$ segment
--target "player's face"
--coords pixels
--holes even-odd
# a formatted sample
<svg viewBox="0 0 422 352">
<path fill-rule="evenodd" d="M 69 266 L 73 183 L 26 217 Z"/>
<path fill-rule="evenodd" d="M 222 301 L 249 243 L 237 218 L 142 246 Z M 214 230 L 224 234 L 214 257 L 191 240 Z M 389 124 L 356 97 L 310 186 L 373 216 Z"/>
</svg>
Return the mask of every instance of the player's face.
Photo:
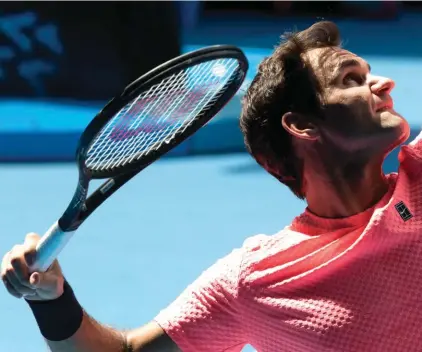
<svg viewBox="0 0 422 352">
<path fill-rule="evenodd" d="M 350 52 L 339 48 L 312 49 L 307 54 L 319 81 L 321 82 L 323 89 L 326 116 L 320 127 L 321 136 L 326 141 L 345 151 L 353 152 L 384 153 L 389 151 L 407 139 L 409 135 L 409 127 L 407 123 L 394 109 L 393 99 L 390 94 L 394 87 L 394 82 L 389 78 L 373 75 L 367 62 Z"/>
</svg>

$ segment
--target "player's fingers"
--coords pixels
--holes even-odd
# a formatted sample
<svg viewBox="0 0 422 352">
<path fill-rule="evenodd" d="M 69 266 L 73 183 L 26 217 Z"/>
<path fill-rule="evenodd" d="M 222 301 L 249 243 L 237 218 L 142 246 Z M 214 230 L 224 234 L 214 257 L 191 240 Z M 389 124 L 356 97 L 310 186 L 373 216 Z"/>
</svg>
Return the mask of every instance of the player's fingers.
<svg viewBox="0 0 422 352">
<path fill-rule="evenodd" d="M 29 270 L 24 258 L 22 257 L 12 257 L 10 261 L 10 264 L 13 270 L 14 275 L 21 285 L 28 287 L 31 287 L 29 281 Z"/>
<path fill-rule="evenodd" d="M 17 245 L 10 251 L 3 262 L 2 277 L 6 278 L 8 283 L 20 294 L 28 294 L 34 292 L 29 282 L 29 277 L 28 268 L 24 258 L 24 253 L 25 249 L 23 245 Z"/>
<path fill-rule="evenodd" d="M 3 278 L 4 276 L 5 278 L 6 270 L 7 266 L 8 268 L 9 262 L 10 251 L 3 256 L 1 266 L 1 270 L 0 272 L 2 280 Z"/>
<path fill-rule="evenodd" d="M 24 243 L 25 248 L 29 250 L 29 249 L 36 248 L 37 245 L 40 239 L 40 237 L 38 234 L 34 233 L 30 233 L 26 235 Z"/>
<path fill-rule="evenodd" d="M 25 259 L 25 246 L 21 245 L 16 245 L 12 250 L 9 255 L 9 265 L 7 265 L 12 267 L 10 269 L 8 266 L 7 270 L 12 270 L 14 275 L 21 285 L 28 287 L 30 287 L 29 280 L 29 271 L 28 266 Z"/>
<path fill-rule="evenodd" d="M 29 283 L 25 285 L 22 282 L 17 276 L 15 271 L 12 266 L 8 266 L 10 267 L 6 268 L 6 273 L 5 277 L 8 284 L 9 285 L 17 292 L 21 295 L 28 294 L 32 294 L 34 291 L 34 289 L 29 287 Z"/>
<path fill-rule="evenodd" d="M 2 278 L 2 280 L 4 285 L 9 293 L 10 294 L 15 297 L 17 298 L 21 298 L 22 296 L 22 294 L 21 294 L 17 291 L 15 289 L 8 281 L 6 277 Z"/>
<path fill-rule="evenodd" d="M 36 255 L 36 248 L 39 242 L 40 238 L 39 234 L 34 233 L 30 233 L 26 236 L 24 244 L 25 251 L 24 249 L 24 257 L 26 262 L 28 266 L 31 266 L 34 262 Z"/>
</svg>

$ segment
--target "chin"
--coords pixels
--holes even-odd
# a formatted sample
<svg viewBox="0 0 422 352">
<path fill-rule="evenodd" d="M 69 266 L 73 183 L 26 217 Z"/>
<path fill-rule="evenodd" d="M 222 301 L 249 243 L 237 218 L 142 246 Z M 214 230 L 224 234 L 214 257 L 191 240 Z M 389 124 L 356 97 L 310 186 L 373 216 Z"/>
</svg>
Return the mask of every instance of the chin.
<svg viewBox="0 0 422 352">
<path fill-rule="evenodd" d="M 391 144 L 389 149 L 391 150 L 403 143 L 409 138 L 410 134 L 410 127 L 407 121 L 399 114 L 394 111 L 385 111 L 381 116 L 382 125 L 387 134 Z"/>
</svg>

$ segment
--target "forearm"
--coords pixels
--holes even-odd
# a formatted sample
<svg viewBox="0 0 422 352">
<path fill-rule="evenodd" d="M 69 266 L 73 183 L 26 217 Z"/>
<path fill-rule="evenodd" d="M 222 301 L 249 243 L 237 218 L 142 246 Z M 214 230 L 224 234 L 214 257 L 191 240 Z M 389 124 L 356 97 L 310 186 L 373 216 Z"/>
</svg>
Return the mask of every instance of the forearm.
<svg viewBox="0 0 422 352">
<path fill-rule="evenodd" d="M 75 296 L 71 288 L 65 280 L 63 293 L 56 299 L 48 301 L 28 301 L 33 312 L 41 332 L 48 344 L 52 352 L 167 352 L 180 352 L 180 350 L 172 340 L 156 322 L 152 321 L 142 327 L 129 331 L 125 333 L 101 324 L 88 315 L 82 308 Z"/>
<path fill-rule="evenodd" d="M 125 335 L 121 332 L 101 324 L 96 321 L 85 312 L 82 308 L 68 283 L 65 280 L 63 294 L 55 300 L 47 301 L 28 301 L 33 312 L 41 332 L 48 344 L 52 352 L 125 352 L 127 349 L 125 345 Z"/>
<path fill-rule="evenodd" d="M 119 352 L 128 351 L 125 347 L 125 337 L 123 333 L 114 329 L 101 324 L 85 313 L 84 314 L 82 324 L 75 334 L 66 340 L 58 341 L 52 341 L 46 340 L 52 352 Z"/>
</svg>

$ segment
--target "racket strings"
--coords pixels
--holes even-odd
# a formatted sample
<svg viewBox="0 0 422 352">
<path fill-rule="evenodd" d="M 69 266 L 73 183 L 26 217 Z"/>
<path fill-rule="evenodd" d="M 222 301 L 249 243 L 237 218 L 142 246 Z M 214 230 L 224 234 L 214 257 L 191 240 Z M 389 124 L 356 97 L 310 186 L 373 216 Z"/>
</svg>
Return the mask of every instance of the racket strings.
<svg viewBox="0 0 422 352">
<path fill-rule="evenodd" d="M 130 118 L 132 115 L 136 116 L 143 110 L 145 116 L 150 116 L 153 111 L 159 113 L 163 110 L 167 109 L 170 114 L 172 109 L 168 109 L 168 105 L 171 101 L 167 95 L 171 87 L 180 87 L 180 77 L 184 71 L 180 71 L 178 75 L 174 75 L 162 83 L 161 93 L 166 97 L 166 101 L 161 101 L 161 105 L 159 99 L 153 100 L 154 95 L 157 91 L 159 86 L 152 87 L 149 91 L 135 99 L 128 109 L 120 113 L 116 117 L 122 119 L 119 125 L 115 126 L 113 130 L 113 140 L 118 139 L 124 142 L 114 149 L 114 157 L 120 157 L 121 162 L 123 153 L 131 155 L 136 146 L 142 152 L 145 148 L 150 140 L 155 138 L 159 140 L 160 136 L 156 134 L 160 129 L 153 126 L 159 126 L 160 120 L 148 119 L 134 119 L 130 125 L 126 126 L 131 120 Z M 141 132 L 149 133 L 149 138 L 128 139 Z M 103 153 L 108 151 L 114 144 L 109 140 L 106 148 Z M 111 157 L 108 163 L 104 164 L 103 168 L 108 168 L 113 160 Z M 162 116 L 161 121 L 169 115 L 164 113 L 156 116 Z M 153 101 L 149 106 L 144 103 Z M 164 133 L 167 132 L 165 128 L 160 130 Z M 173 92 L 178 90 L 174 88 Z"/>
<path fill-rule="evenodd" d="M 140 158 L 147 153 L 159 148 L 163 143 L 169 143 L 179 133 L 183 132 L 197 117 L 205 112 L 224 92 L 231 80 L 236 79 L 239 68 L 238 60 L 233 59 L 219 59 L 200 64 L 178 72 L 160 82 L 141 94 L 118 112 L 106 125 L 100 132 L 88 150 L 86 165 L 93 170 L 99 170 L 110 169 L 124 165 Z"/>
<path fill-rule="evenodd" d="M 167 114 L 155 115 L 161 117 L 161 120 L 165 120 L 169 115 L 174 114 L 174 109 L 177 108 L 177 104 L 173 104 L 173 109 L 168 109 L 168 105 L 163 100 L 164 104 L 158 104 L 161 100 L 157 99 L 146 108 L 144 103 L 152 101 L 151 96 L 155 95 L 159 87 L 163 87 L 161 91 L 167 99 L 165 100 L 169 103 L 173 102 L 171 98 L 175 94 L 171 94 L 169 100 L 169 88 L 172 88 L 173 93 L 179 91 L 180 85 L 185 81 L 180 79 L 181 76 L 184 77 L 182 70 L 178 75 L 174 75 L 163 82 L 158 86 L 153 87 L 147 92 L 136 99 L 125 109 L 118 114 L 115 118 L 127 118 L 127 112 L 128 112 L 135 116 L 139 115 L 137 110 L 144 108 L 144 115 L 148 116 L 153 111 L 158 113 L 167 110 Z M 113 136 L 120 135 L 120 140 L 125 140 L 125 142 L 120 144 L 119 148 L 115 150 L 115 154 L 120 152 L 120 157 L 124 151 L 128 154 L 132 153 L 134 148 L 144 149 L 145 145 L 152 139 L 160 139 L 160 134 L 157 135 L 157 130 L 163 134 L 168 133 L 168 128 L 153 130 L 152 126 L 163 121 L 153 121 L 153 119 L 146 120 L 144 119 L 138 119 L 128 126 L 130 128 L 120 128 L 126 126 L 126 123 L 121 123 L 119 128 L 114 128 Z M 140 132 L 138 128 L 141 123 L 143 123 L 142 132 L 148 132 L 150 138 L 138 139 L 138 143 L 134 143 L 133 139 L 130 140 L 126 139 Z M 198 74 L 199 67 L 194 67 L 193 73 L 194 77 Z M 133 145 L 131 149 L 127 147 L 128 142 Z M 109 141 L 107 150 L 113 144 Z M 108 168 L 110 163 L 103 166 Z M 139 100 L 141 100 L 143 104 L 138 104 Z M 175 123 L 171 127 L 178 127 Z M 139 145 L 140 140 L 144 145 Z M 176 98 L 182 98 L 176 96 Z"/>
<path fill-rule="evenodd" d="M 99 161 L 103 158 L 110 157 L 106 154 L 113 148 L 115 148 L 110 151 L 115 154 L 121 153 L 123 151 L 129 152 L 129 148 L 126 148 L 129 141 L 134 141 L 129 139 L 142 131 L 138 127 L 143 122 L 143 129 L 146 133 L 149 131 L 153 133 L 153 124 L 147 119 L 131 119 L 131 116 L 137 116 L 143 108 L 145 109 L 144 114 L 145 115 L 149 113 L 147 103 L 150 102 L 149 110 L 153 109 L 157 106 L 158 99 L 154 100 L 153 98 L 159 87 L 159 84 L 150 88 L 147 92 L 135 99 L 118 113 L 109 123 L 110 126 L 106 126 L 105 132 L 98 137 L 98 143 L 94 143 L 92 147 L 92 153 L 99 152 L 92 161 L 94 163 Z M 162 85 L 163 87 L 161 93 L 166 94 L 171 86 L 165 80 Z M 113 142 L 121 140 L 120 146 L 116 146 Z M 108 164 L 104 164 L 103 168 L 108 167 Z M 175 75 L 169 78 L 177 79 Z M 113 159 L 109 158 L 109 162 Z"/>
<path fill-rule="evenodd" d="M 160 140 L 164 134 L 168 134 L 170 127 L 176 128 L 180 126 L 181 119 L 175 120 L 173 125 L 169 124 L 166 128 L 157 128 L 154 131 L 153 126 L 158 126 L 170 116 L 176 117 L 175 110 L 178 106 L 178 102 L 184 98 L 190 102 L 193 100 L 185 98 L 189 98 L 187 89 L 184 95 L 178 96 L 177 92 L 182 91 L 181 86 L 186 81 L 182 71 L 177 74 L 164 81 L 162 85 L 164 88 L 160 91 L 166 99 L 161 101 L 158 99 L 152 104 L 146 107 L 143 103 L 139 105 L 138 101 L 142 99 L 142 102 L 152 100 L 148 99 L 155 94 L 158 87 L 156 87 L 134 101 L 135 105 L 131 110 L 132 114 L 137 115 L 140 109 L 145 108 L 144 112 L 146 116 L 153 114 L 159 118 L 158 120 L 150 119 L 141 119 L 135 120 L 133 124 L 127 129 L 119 128 L 118 132 L 122 140 L 126 140 L 126 143 L 122 143 L 116 152 L 120 152 L 120 156 L 125 151 L 130 155 L 135 148 L 143 150 L 148 146 L 149 142 L 155 142 L 155 139 Z M 128 140 L 127 137 L 131 137 L 134 133 L 139 133 L 139 127 L 142 123 L 142 132 L 147 132 L 150 138 L 146 138 L 135 140 Z M 199 77 L 199 67 L 194 67 L 191 73 L 194 77 Z M 183 108 L 182 111 L 188 112 L 188 109 Z M 176 103 L 172 99 L 175 95 Z M 131 148 L 126 145 L 131 143 Z M 110 163 L 103 166 L 109 167 Z M 198 84 L 195 79 L 194 84 Z M 128 115 L 123 116 L 125 119 Z M 163 104 L 158 104 L 160 102 Z"/>
</svg>

